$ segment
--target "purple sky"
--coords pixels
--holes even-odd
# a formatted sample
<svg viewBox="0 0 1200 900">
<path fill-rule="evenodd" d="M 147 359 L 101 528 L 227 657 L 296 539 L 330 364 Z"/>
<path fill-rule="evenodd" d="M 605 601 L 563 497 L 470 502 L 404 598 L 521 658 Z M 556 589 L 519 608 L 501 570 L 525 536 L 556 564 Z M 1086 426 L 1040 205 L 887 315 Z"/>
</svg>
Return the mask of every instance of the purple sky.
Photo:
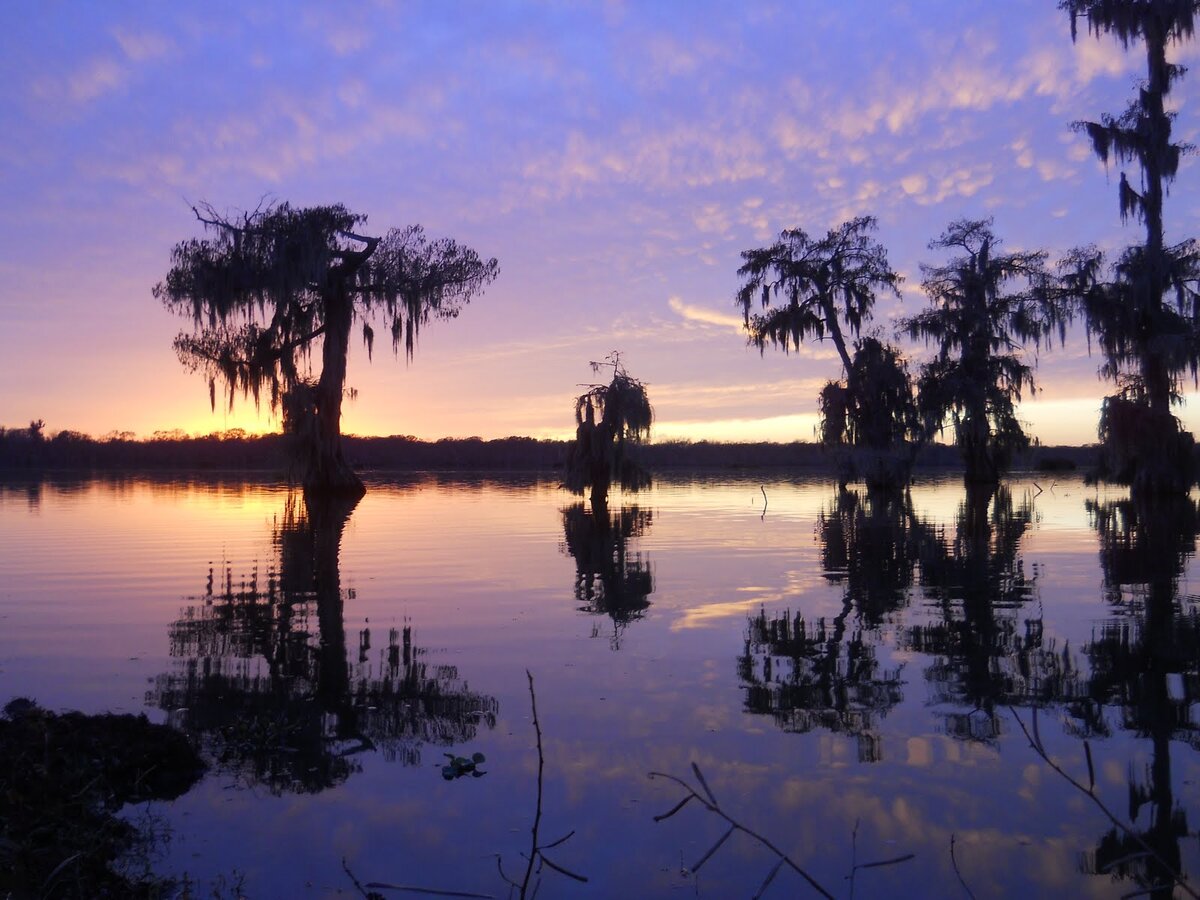
<svg viewBox="0 0 1200 900">
<path fill-rule="evenodd" d="M 830 348 L 818 345 L 791 356 L 747 348 L 733 304 L 740 250 L 768 244 L 783 227 L 821 233 L 850 216 L 875 214 L 894 266 L 907 277 L 904 301 L 876 309 L 880 328 L 924 306 L 918 263 L 943 261 L 925 246 L 954 218 L 991 216 L 1009 248 L 1044 248 L 1055 256 L 1082 242 L 1116 249 L 1139 235 L 1117 217 L 1117 168 L 1106 173 L 1069 122 L 1124 110 L 1143 67 L 1140 44 L 1127 55 L 1113 39 L 1070 41 L 1068 18 L 1049 0 L 879 2 L 377 3 L 47 3 L 1 6 L 0 169 L 0 423 L 15 427 L 43 417 L 50 431 L 269 428 L 269 411 L 209 409 L 206 386 L 179 366 L 170 341 L 183 324 L 150 297 L 175 242 L 199 233 L 188 203 L 205 200 L 220 208 L 254 207 L 264 195 L 299 205 L 341 202 L 370 217 L 369 232 L 417 222 L 501 259 L 501 277 L 456 320 L 430 324 L 411 364 L 354 346 L 344 427 L 350 432 L 442 436 L 564 435 L 573 426 L 571 398 L 592 375 L 586 363 L 619 348 L 631 374 L 648 382 L 660 437 L 812 440 L 817 389 L 839 370 Z M 1040 361 L 1041 394 L 1021 409 L 1033 432 L 1047 442 L 1091 442 L 1103 385 L 1080 332 Z M 1169 239 L 1200 234 L 1200 179 L 1190 158 L 1167 200 Z M 1200 143 L 1196 72 L 1176 87 L 1177 139 Z M 1195 42 L 1172 55 L 1195 68 Z M 1184 419 L 1200 429 L 1200 402 L 1192 401 Z"/>
</svg>

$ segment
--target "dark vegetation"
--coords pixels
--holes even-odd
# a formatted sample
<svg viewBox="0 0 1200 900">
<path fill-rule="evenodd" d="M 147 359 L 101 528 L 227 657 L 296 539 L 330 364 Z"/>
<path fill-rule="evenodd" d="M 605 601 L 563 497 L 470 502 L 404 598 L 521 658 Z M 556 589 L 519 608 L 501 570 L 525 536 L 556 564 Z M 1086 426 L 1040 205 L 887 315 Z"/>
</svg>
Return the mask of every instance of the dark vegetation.
<svg viewBox="0 0 1200 900">
<path fill-rule="evenodd" d="M 97 439 L 76 431 L 62 431 L 49 438 L 31 439 L 28 429 L 0 429 L 0 470 L 15 471 L 71 470 L 112 472 L 148 470 L 215 471 L 253 470 L 286 474 L 290 460 L 285 435 L 249 435 L 237 430 L 203 436 L 163 435 L 140 440 L 128 434 Z M 569 441 L 513 437 L 489 440 L 470 438 L 427 441 L 408 436 L 364 437 L 349 435 L 342 438 L 345 457 L 355 469 L 387 471 L 486 470 L 562 470 L 570 445 Z M 637 446 L 638 461 L 649 471 L 700 469 L 752 470 L 757 469 L 796 469 L 818 472 L 831 471 L 830 457 L 819 444 L 807 442 L 778 443 L 770 442 L 661 441 Z M 1020 468 L 1088 468 L 1097 456 L 1094 447 L 1032 447 L 1013 462 Z M 915 465 L 932 469 L 957 469 L 962 463 L 955 447 L 926 443 L 915 460 Z"/>
<path fill-rule="evenodd" d="M 211 237 L 181 242 L 172 250 L 172 268 L 153 292 L 171 311 L 190 317 L 194 331 L 179 334 L 174 344 L 182 364 L 206 378 L 214 408 L 218 381 L 232 406 L 237 395 L 259 402 L 265 391 L 272 409 L 280 409 L 299 481 L 308 491 L 363 493 L 362 482 L 344 458 L 341 442 L 341 416 L 352 327 L 357 319 L 369 357 L 374 349 L 374 321 L 381 320 L 390 331 L 394 353 L 402 346 L 411 359 L 421 326 L 432 317 L 452 318 L 498 274 L 498 264 L 449 239 L 429 240 L 420 226 L 391 230 L 381 237 L 359 234 L 367 219 L 339 205 L 296 209 L 285 203 L 232 217 L 221 215 L 208 206 L 193 211 Z M 311 357 L 318 338 L 322 358 L 319 373 L 312 372 Z"/>
<path fill-rule="evenodd" d="M 1111 0 L 1061 0 L 1059 6 L 1070 14 L 1072 39 L 1082 18 L 1093 36 L 1115 35 L 1125 47 L 1141 41 L 1146 53 L 1146 75 L 1129 107 L 1119 115 L 1102 115 L 1100 121 L 1075 123 L 1090 139 L 1096 155 L 1107 165 L 1110 161 L 1137 166 L 1134 182 L 1122 170 L 1118 190 L 1121 220 L 1132 218 L 1144 225 L 1144 241 L 1127 247 L 1108 268 L 1102 254 L 1093 247 L 1076 250 L 1067 262 L 1090 330 L 1104 357 L 1101 375 L 1114 384 L 1117 392 L 1105 399 L 1099 428 L 1107 477 L 1148 493 L 1177 493 L 1187 490 L 1196 479 L 1194 441 L 1170 410 L 1181 398 L 1182 379 L 1190 374 L 1195 385 L 1200 367 L 1200 248 L 1194 237 L 1170 243 L 1164 223 L 1164 200 L 1183 155 L 1194 148 L 1171 141 L 1173 114 L 1167 99 L 1186 69 L 1167 60 L 1167 46 L 1192 37 L 1200 7 L 1196 0 L 1154 0 L 1148 3 Z"/>
<path fill-rule="evenodd" d="M 923 366 L 915 394 L 901 353 L 874 337 L 861 337 L 879 291 L 899 295 L 899 276 L 889 267 L 885 249 L 871 238 L 873 218 L 851 219 L 816 240 L 799 228 L 783 231 L 775 245 L 743 252 L 736 303 L 743 312 L 750 344 L 797 351 L 805 340 L 831 341 L 842 363 L 842 379 L 828 382 L 820 393 L 822 443 L 832 451 L 841 482 L 864 480 L 869 486 L 894 488 L 907 483 L 913 448 L 949 426 L 963 455 L 967 484 L 995 485 L 1029 440 L 1016 416 L 1016 401 L 1036 387 L 1028 354 L 1064 338 L 1068 321 L 1081 313 L 1105 360 L 1101 372 L 1118 390 L 1105 400 L 1099 425 L 1103 452 L 1100 476 L 1149 493 L 1182 493 L 1195 483 L 1198 470 L 1194 441 L 1170 410 L 1180 401 L 1183 376 L 1200 379 L 1200 245 L 1193 238 L 1169 244 L 1164 227 L 1163 202 L 1183 155 L 1195 148 L 1171 141 L 1173 114 L 1166 99 L 1186 69 L 1167 60 L 1167 46 L 1192 37 L 1200 7 L 1198 0 L 1061 0 L 1059 7 L 1069 12 L 1073 40 L 1081 17 L 1094 35 L 1114 34 L 1126 47 L 1138 40 L 1145 45 L 1147 78 L 1125 113 L 1078 124 L 1103 162 L 1135 163 L 1141 176 L 1137 188 L 1122 171 L 1119 188 L 1120 215 L 1145 225 L 1145 242 L 1127 248 L 1107 271 L 1103 255 L 1092 246 L 1071 251 L 1051 274 L 1044 251 L 1001 253 L 989 220 L 956 220 L 930 247 L 963 253 L 940 266 L 921 266 L 930 309 L 900 322 L 900 332 L 934 347 L 934 358 Z"/>
<path fill-rule="evenodd" d="M 817 240 L 800 229 L 784 230 L 774 245 L 742 252 L 743 264 L 737 272 L 744 282 L 735 299 L 744 316 L 749 342 L 763 352 L 768 345 L 786 352 L 799 351 L 802 341 L 830 339 L 842 364 L 841 379 L 828 381 L 819 394 L 822 445 L 835 451 L 834 462 L 842 483 L 859 477 L 876 486 L 890 487 L 907 483 L 920 436 L 910 377 L 900 351 L 873 336 L 861 336 L 880 292 L 899 296 L 900 277 L 889 266 L 885 248 L 871 237 L 877 222 L 868 216 L 847 221 Z M 756 303 L 763 311 L 752 315 Z"/>
<path fill-rule="evenodd" d="M 884 759 L 880 722 L 901 700 L 910 683 L 902 671 L 882 668 L 877 652 L 909 603 L 921 602 L 920 615 L 897 631 L 897 648 L 929 662 L 924 671 L 929 701 L 939 712 L 943 732 L 958 741 L 994 744 L 1014 720 L 1041 759 L 1092 799 L 1111 826 L 1080 859 L 1080 871 L 1128 883 L 1129 896 L 1197 896 L 1183 870 L 1181 844 L 1194 836 L 1174 792 L 1171 753 L 1180 744 L 1200 749 L 1200 724 L 1195 719 L 1200 687 L 1200 610 L 1186 591 L 1185 572 L 1200 533 L 1200 507 L 1192 497 L 1135 497 L 1087 503 L 1099 543 L 1107 617 L 1081 648 L 1060 643 L 1044 630 L 1038 594 L 1038 571 L 1027 566 L 1020 547 L 1037 514 L 1033 496 L 1016 501 L 1005 488 L 990 492 L 968 488 L 952 527 L 946 528 L 917 515 L 905 494 L 840 490 L 831 498 L 816 528 L 825 578 L 843 587 L 843 608 L 830 619 L 766 610 L 748 619 L 744 653 L 736 660 L 747 712 L 767 716 L 787 732 L 822 729 L 855 737 L 861 763 Z M 1129 768 L 1126 818 L 1102 800 L 1090 743 L 1119 729 L 1136 733 L 1150 744 L 1150 763 Z M 1052 718 L 1084 742 L 1089 774 L 1077 781 L 1051 758 L 1037 728 L 1038 710 L 1054 710 Z M 1032 711 L 1031 729 L 1017 710 Z"/>
<path fill-rule="evenodd" d="M 151 724 L 144 716 L 48 712 L 25 698 L 8 702 L 0 721 L 0 894 L 9 897 L 70 897 L 74 898 L 160 896 L 170 885 L 148 874 L 122 870 L 113 864 L 153 839 L 116 814 L 127 804 L 176 798 L 186 792 L 200 777 L 205 767 L 186 737 L 168 726 Z"/>
<path fill-rule="evenodd" d="M 930 247 L 962 254 L 939 266 L 922 266 L 923 286 L 931 307 L 901 324 L 902 331 L 934 347 L 935 357 L 923 366 L 918 385 L 918 406 L 927 433 L 938 431 L 952 423 L 955 443 L 963 453 L 968 484 L 997 484 L 1016 454 L 1030 443 L 1015 412 L 1023 391 L 1034 392 L 1033 369 L 1018 352 L 1025 345 L 1044 346 L 1056 335 L 1062 342 L 1069 314 L 1064 294 L 1045 268 L 1046 254 L 1042 251 L 1001 253 L 989 220 L 954 222 Z"/>
<path fill-rule="evenodd" d="M 643 537 L 653 522 L 653 512 L 633 505 L 613 511 L 593 506 L 590 510 L 582 503 L 575 503 L 562 510 L 564 537 L 562 549 L 576 561 L 574 595 L 580 610 L 595 615 L 607 615 L 613 622 L 612 649 L 619 649 L 621 635 L 629 623 L 642 617 L 650 605 L 649 595 L 654 591 L 654 577 L 649 558 L 638 551 L 629 551 L 629 542 Z"/>
<path fill-rule="evenodd" d="M 608 383 L 585 385 L 587 389 L 575 402 L 576 438 L 567 447 L 563 487 L 578 495 L 588 492 L 593 509 L 604 509 L 611 486 L 616 482 L 623 491 L 634 493 L 651 485 L 650 474 L 636 458 L 634 450 L 649 438 L 653 415 L 644 384 L 628 374 L 621 363 L 619 353 L 613 352 L 602 362 L 591 362 L 593 373 L 611 367 L 613 376 Z"/>
</svg>

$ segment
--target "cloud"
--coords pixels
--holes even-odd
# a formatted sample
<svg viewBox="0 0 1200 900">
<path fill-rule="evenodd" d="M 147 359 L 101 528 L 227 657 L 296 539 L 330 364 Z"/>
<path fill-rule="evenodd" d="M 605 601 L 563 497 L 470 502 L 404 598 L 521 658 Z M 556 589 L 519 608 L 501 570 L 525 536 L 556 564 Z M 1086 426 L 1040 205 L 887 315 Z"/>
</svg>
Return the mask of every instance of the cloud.
<svg viewBox="0 0 1200 900">
<path fill-rule="evenodd" d="M 40 85 L 40 91 L 60 94 L 65 93 L 67 98 L 77 103 L 87 103 L 124 85 L 127 78 L 127 70 L 112 57 L 97 57 L 86 63 L 66 78 L 65 84 L 60 87 L 47 84 Z"/>
<path fill-rule="evenodd" d="M 668 304 L 671 310 L 686 320 L 730 329 L 744 337 L 745 333 L 743 317 L 733 314 L 725 313 L 705 307 L 688 304 L 675 295 L 668 299 Z"/>
<path fill-rule="evenodd" d="M 118 27 L 113 29 L 112 34 L 126 57 L 132 62 L 137 63 L 162 58 L 168 55 L 175 45 L 169 38 L 157 33 L 148 31 L 134 31 Z"/>
</svg>

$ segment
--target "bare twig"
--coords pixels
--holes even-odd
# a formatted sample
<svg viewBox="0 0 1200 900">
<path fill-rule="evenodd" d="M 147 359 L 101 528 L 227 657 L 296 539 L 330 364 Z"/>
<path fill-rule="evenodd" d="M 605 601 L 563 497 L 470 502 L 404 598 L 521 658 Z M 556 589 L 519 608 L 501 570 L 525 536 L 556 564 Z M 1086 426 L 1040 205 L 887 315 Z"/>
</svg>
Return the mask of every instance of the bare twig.
<svg viewBox="0 0 1200 900">
<path fill-rule="evenodd" d="M 1032 716 L 1032 735 L 1014 707 L 1009 706 L 1009 710 L 1021 729 L 1035 753 L 1049 766 L 1070 784 L 1090 799 L 1112 824 L 1138 844 L 1172 879 L 1187 895 L 1200 900 L 1200 893 L 1191 887 L 1186 878 L 1165 860 L 1133 827 L 1117 817 L 1094 792 L 1094 771 L 1089 747 L 1087 751 L 1089 775 L 1093 782 L 1093 790 L 1086 787 L 1060 767 L 1049 755 L 1042 743 L 1037 727 L 1036 707 Z"/>
<path fill-rule="evenodd" d="M 374 900 L 382 895 L 376 893 L 366 891 L 366 889 L 359 881 L 350 868 L 345 857 L 343 857 L 342 862 L 343 869 L 361 895 L 366 900 Z"/>
<path fill-rule="evenodd" d="M 577 881 L 587 883 L 587 878 L 564 867 L 548 858 L 543 851 L 561 845 L 574 834 L 574 829 L 556 840 L 544 845 L 539 843 L 539 833 L 542 816 L 543 796 L 544 755 L 541 730 L 536 705 L 536 696 L 532 674 L 526 669 L 530 694 L 532 715 L 536 738 L 538 762 L 535 816 L 531 829 L 530 852 L 522 855 L 527 861 L 523 879 L 519 882 L 510 879 L 504 871 L 501 859 L 497 856 L 497 864 L 502 879 L 523 899 L 536 897 L 540 881 L 533 877 L 541 871 L 542 865 Z"/>
<path fill-rule="evenodd" d="M 536 809 L 531 831 L 531 850 L 527 858 L 527 865 L 520 889 L 520 897 L 524 899 L 532 877 L 535 864 L 538 854 L 538 835 L 542 813 L 544 758 L 540 725 L 537 712 L 533 678 L 529 670 L 526 671 L 531 699 L 532 717 L 536 735 L 538 759 L 536 802 Z"/>
<path fill-rule="evenodd" d="M 665 813 L 653 817 L 655 822 L 663 821 L 673 816 L 694 800 L 726 821 L 730 826 L 691 868 L 692 874 L 699 870 L 735 832 L 742 832 L 759 843 L 777 857 L 777 861 L 753 896 L 758 899 L 772 882 L 782 867 L 787 866 L 807 881 L 811 887 L 824 897 L 829 898 L 834 896 L 793 860 L 764 836 L 742 824 L 721 808 L 698 765 L 694 761 L 691 766 L 699 788 L 676 776 L 660 772 L 648 772 L 649 779 L 664 778 L 677 784 L 685 790 L 686 794 L 678 803 Z M 852 851 L 851 872 L 847 878 L 851 883 L 851 897 L 853 897 L 855 875 L 859 869 L 877 868 L 905 862 L 915 858 L 915 854 L 909 853 L 896 857 L 864 863 L 857 863 L 857 837 L 858 823 L 856 822 L 852 838 Z"/>
<path fill-rule="evenodd" d="M 950 855 L 953 869 L 959 881 L 967 895 L 971 900 L 975 900 L 975 896 L 966 882 L 959 868 L 955 854 L 955 836 L 952 832 L 950 842 Z"/>
<path fill-rule="evenodd" d="M 807 881 L 821 896 L 832 899 L 833 895 L 828 891 L 786 854 L 772 843 L 768 838 L 748 828 L 733 818 L 718 805 L 697 766 L 694 762 L 692 768 L 707 797 L 700 794 L 691 784 L 675 776 L 660 772 L 649 772 L 648 777 L 652 779 L 661 778 L 674 782 L 687 792 L 689 800 L 693 799 L 726 821 L 731 827 L 722 836 L 715 847 L 700 860 L 701 864 L 735 831 L 740 831 L 755 840 L 775 855 L 782 865 L 786 865 Z M 682 802 L 669 812 L 655 817 L 655 821 L 661 821 L 673 815 L 684 807 Z M 774 879 L 773 871 L 760 889 L 760 892 Z"/>
</svg>

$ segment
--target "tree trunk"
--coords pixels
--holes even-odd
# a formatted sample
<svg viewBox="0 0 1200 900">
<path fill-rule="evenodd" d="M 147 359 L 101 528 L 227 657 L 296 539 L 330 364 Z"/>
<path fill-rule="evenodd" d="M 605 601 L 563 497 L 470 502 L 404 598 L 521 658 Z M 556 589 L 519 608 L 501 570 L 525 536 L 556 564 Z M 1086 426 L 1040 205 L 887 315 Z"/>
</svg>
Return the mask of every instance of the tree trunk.
<svg viewBox="0 0 1200 900">
<path fill-rule="evenodd" d="M 340 286 L 325 298 L 326 328 L 323 338 L 321 375 L 316 388 L 316 417 L 314 443 L 303 479 L 305 494 L 343 494 L 360 497 L 366 492 L 363 483 L 343 457 L 340 427 L 341 407 L 344 392 L 350 329 L 352 320 L 352 301 Z"/>
</svg>

